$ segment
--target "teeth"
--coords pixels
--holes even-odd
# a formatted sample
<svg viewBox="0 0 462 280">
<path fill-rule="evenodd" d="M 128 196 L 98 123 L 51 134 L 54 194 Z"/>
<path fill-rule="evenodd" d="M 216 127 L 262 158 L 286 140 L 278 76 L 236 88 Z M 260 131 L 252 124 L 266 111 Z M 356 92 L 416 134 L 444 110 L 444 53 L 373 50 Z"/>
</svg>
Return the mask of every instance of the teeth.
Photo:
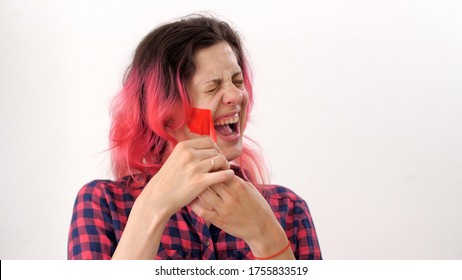
<svg viewBox="0 0 462 280">
<path fill-rule="evenodd" d="M 236 123 L 239 121 L 239 117 L 238 114 L 237 114 L 232 117 L 215 122 L 215 124 L 213 125 L 219 126 L 227 124 L 231 124 Z"/>
</svg>

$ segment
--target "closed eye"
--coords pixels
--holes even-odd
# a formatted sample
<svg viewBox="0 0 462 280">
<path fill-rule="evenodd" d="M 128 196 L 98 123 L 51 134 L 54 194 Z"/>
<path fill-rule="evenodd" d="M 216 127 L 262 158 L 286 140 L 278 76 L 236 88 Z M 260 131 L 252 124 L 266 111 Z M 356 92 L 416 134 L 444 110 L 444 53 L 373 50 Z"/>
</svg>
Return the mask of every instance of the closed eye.
<svg viewBox="0 0 462 280">
<path fill-rule="evenodd" d="M 233 82 L 235 85 L 239 87 L 243 85 L 244 81 L 245 80 L 234 80 Z"/>
</svg>

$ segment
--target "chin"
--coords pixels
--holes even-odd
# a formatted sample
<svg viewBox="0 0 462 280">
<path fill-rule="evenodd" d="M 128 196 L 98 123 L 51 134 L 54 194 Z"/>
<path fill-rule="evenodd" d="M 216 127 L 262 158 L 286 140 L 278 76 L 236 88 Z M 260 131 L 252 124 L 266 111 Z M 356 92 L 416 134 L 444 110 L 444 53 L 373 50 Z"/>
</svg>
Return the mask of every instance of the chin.
<svg viewBox="0 0 462 280">
<path fill-rule="evenodd" d="M 222 153 L 229 162 L 236 159 L 237 158 L 242 154 L 242 142 L 231 147 L 222 147 L 219 145 L 220 148 Z"/>
</svg>

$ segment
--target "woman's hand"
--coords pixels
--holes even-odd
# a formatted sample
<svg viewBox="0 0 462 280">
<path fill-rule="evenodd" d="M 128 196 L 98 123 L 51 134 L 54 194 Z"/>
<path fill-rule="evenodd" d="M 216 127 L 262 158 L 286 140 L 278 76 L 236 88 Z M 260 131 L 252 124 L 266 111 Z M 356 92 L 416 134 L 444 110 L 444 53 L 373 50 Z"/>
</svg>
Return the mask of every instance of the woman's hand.
<svg viewBox="0 0 462 280">
<path fill-rule="evenodd" d="M 243 239 L 250 247 L 254 255 L 260 257 L 269 256 L 282 249 L 288 243 L 287 238 L 283 229 L 277 220 L 271 208 L 265 199 L 251 183 L 246 182 L 237 176 L 233 176 L 231 180 L 214 185 L 206 190 L 195 200 L 191 204 L 193 211 L 204 219 L 232 235 Z M 292 250 L 288 250 L 278 257 L 286 259 L 294 259 Z"/>
<path fill-rule="evenodd" d="M 185 141 L 178 143 L 162 167 L 148 183 L 134 203 L 127 224 L 112 259 L 152 259 L 156 254 L 166 224 L 172 215 L 195 199 L 209 187 L 218 184 L 231 180 L 234 175 L 225 157 L 219 153 L 219 148 L 210 138 L 204 137 Z"/>
<path fill-rule="evenodd" d="M 204 137 L 185 141 L 178 143 L 158 173 L 150 180 L 138 199 L 142 198 L 148 200 L 157 205 L 162 205 L 162 209 L 168 209 L 167 211 L 170 216 L 177 212 L 179 209 L 189 204 L 210 186 L 228 181 L 234 176 L 234 172 L 230 169 L 230 165 L 224 156 L 220 154 L 218 146 L 209 137 Z"/>
</svg>

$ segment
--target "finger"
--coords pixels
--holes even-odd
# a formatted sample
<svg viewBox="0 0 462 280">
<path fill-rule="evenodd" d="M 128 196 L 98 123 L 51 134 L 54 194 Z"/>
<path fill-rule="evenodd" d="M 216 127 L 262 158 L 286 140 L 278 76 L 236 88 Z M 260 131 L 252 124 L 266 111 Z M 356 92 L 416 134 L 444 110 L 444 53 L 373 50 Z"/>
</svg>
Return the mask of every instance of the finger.
<svg viewBox="0 0 462 280">
<path fill-rule="evenodd" d="M 231 180 L 234 176 L 234 171 L 231 169 L 226 169 L 228 170 L 223 170 L 204 174 L 203 179 L 203 186 L 207 186 L 207 187 L 222 183 Z M 201 192 L 205 190 L 207 188 L 204 188 Z"/>
<path fill-rule="evenodd" d="M 226 201 L 230 199 L 237 194 L 242 192 L 243 191 L 238 189 L 244 189 L 249 187 L 246 182 L 237 176 L 233 176 L 231 179 L 220 184 L 217 184 L 210 187 L 210 189 L 214 191 L 218 195 L 225 201 Z"/>
<path fill-rule="evenodd" d="M 203 207 L 198 199 L 197 199 L 190 203 L 191 208 L 196 215 L 197 215 L 208 221 L 212 221 L 217 217 L 217 213 L 215 211 L 211 210 L 209 210 Z"/>
<path fill-rule="evenodd" d="M 211 189 L 210 188 L 201 193 L 199 197 L 200 198 L 200 202 L 205 206 L 203 207 L 209 209 L 207 210 L 211 210 L 214 208 L 220 207 L 220 206 L 223 202 L 222 198 L 216 193 Z"/>
<path fill-rule="evenodd" d="M 212 207 L 214 206 L 210 204 L 199 195 L 194 201 L 196 202 L 194 203 L 197 203 L 202 207 L 207 210 L 211 211 L 215 208 Z"/>
<path fill-rule="evenodd" d="M 219 154 L 212 158 L 214 161 L 214 165 L 211 171 L 224 170 L 230 169 L 230 164 L 224 155 Z"/>
<path fill-rule="evenodd" d="M 201 161 L 200 163 L 202 167 L 201 169 L 205 172 L 209 172 L 230 169 L 230 165 L 226 158 L 222 155 L 217 155 L 210 158 L 207 158 Z"/>
<path fill-rule="evenodd" d="M 199 150 L 206 149 L 214 149 L 218 151 L 219 152 L 220 150 L 217 144 L 209 137 L 200 137 L 202 138 L 197 138 L 185 141 L 179 143 L 184 143 L 195 149 Z"/>
<path fill-rule="evenodd" d="M 212 149 L 212 148 L 210 149 L 194 150 L 194 154 L 195 154 L 197 159 L 202 161 L 203 160 L 211 158 L 216 156 L 220 154 L 219 153 L 216 149 Z"/>
</svg>

